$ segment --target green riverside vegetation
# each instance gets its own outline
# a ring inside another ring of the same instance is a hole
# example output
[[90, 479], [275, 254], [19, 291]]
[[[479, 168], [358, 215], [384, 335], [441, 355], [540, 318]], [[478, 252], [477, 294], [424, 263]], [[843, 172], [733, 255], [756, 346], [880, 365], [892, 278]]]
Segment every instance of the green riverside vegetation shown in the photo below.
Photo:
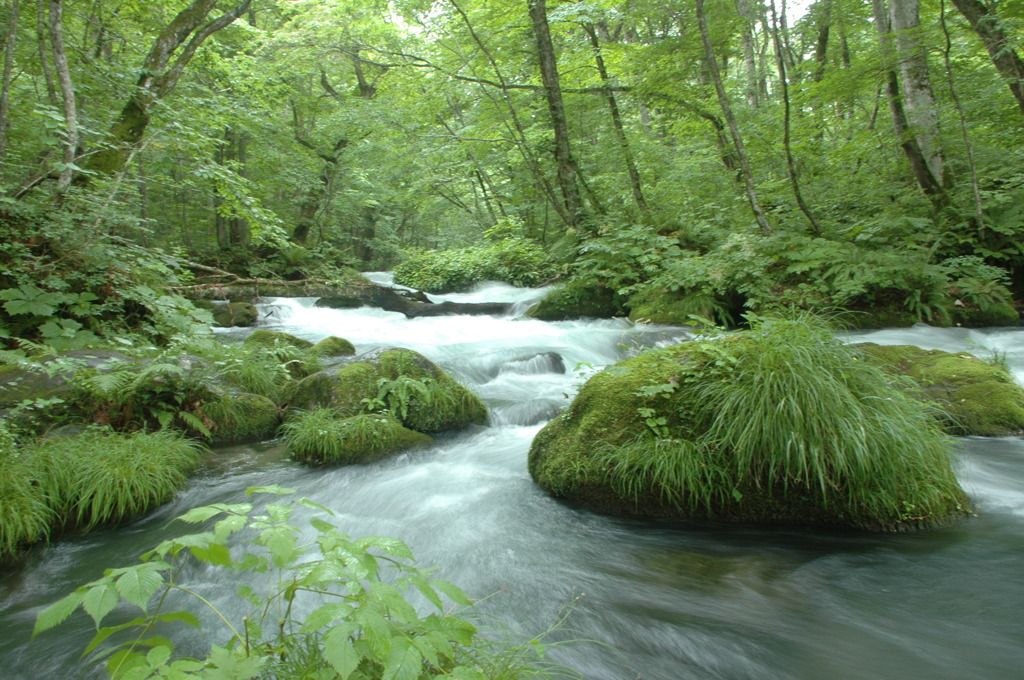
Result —
[[891, 385], [887, 375], [835, 338], [831, 328], [814, 318], [755, 319], [750, 330], [646, 353], [603, 371], [589, 380], [566, 413], [549, 423], [536, 438], [530, 452], [530, 472], [547, 491], [602, 509], [647, 514], [763, 522], [777, 521], [847, 526], [888, 531], [945, 524], [971, 513], [970, 503], [957, 482], [952, 465], [952, 444], [926, 405]]

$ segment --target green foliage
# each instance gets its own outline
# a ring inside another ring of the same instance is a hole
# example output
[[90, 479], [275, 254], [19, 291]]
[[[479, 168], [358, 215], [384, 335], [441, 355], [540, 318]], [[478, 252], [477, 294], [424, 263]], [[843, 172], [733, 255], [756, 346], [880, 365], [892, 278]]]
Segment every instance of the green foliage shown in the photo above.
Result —
[[42, 441], [26, 453], [47, 471], [47, 478], [41, 482], [48, 492], [54, 508], [68, 525], [86, 530], [103, 525], [118, 523], [138, 516], [168, 501], [185, 482], [188, 474], [199, 464], [198, 444], [169, 429], [151, 433], [138, 432], [125, 435], [101, 428], [90, 428], [80, 435], [50, 438]]
[[751, 330], [681, 345], [632, 359], [589, 380], [565, 416], [552, 422], [537, 436], [530, 455], [531, 474], [551, 490], [587, 502], [606, 478], [611, 490], [641, 512], [672, 512], [687, 516], [763, 521], [781, 519], [889, 530], [948, 522], [969, 512], [969, 502], [957, 482], [950, 461], [952, 441], [944, 435], [928, 407], [894, 387], [887, 376], [842, 343], [825, 323], [805, 315], [791, 318], [751, 319]]
[[476, 283], [489, 280], [501, 281], [518, 286], [536, 286], [552, 278], [555, 273], [554, 267], [540, 246], [526, 239], [513, 237], [493, 244], [447, 251], [429, 252], [415, 255], [405, 260], [395, 268], [395, 279], [397, 283], [433, 293], [444, 293], [464, 291]]
[[303, 462], [317, 464], [330, 464], [363, 462], [382, 457], [406, 448], [431, 442], [428, 436], [406, 429], [395, 416], [372, 412], [344, 418], [333, 408], [319, 408], [296, 412], [281, 426], [280, 431], [287, 443], [286, 451], [295, 459]]
[[[504, 651], [493, 648], [466, 618], [445, 612], [445, 600], [466, 608], [473, 603], [461, 589], [413, 565], [411, 551], [403, 542], [382, 537], [350, 538], [320, 516], [308, 520], [316, 535], [312, 542], [292, 519], [295, 506], [270, 503], [257, 512], [250, 503], [197, 507], [179, 518], [186, 523], [213, 523], [208, 530], [163, 541], [133, 566], [106, 570], [104, 576], [75, 590], [39, 614], [33, 635], [52, 629], [80, 608], [96, 622], [97, 632], [85, 651], [96, 661], [103, 660], [114, 680], [161, 678], [325, 678], [411, 680], [446, 677], [464, 680], [495, 678], [565, 677], [570, 674], [542, 661], [545, 647], [538, 639]], [[189, 586], [189, 573], [196, 563], [209, 570], [229, 570], [228, 581], [243, 580], [236, 593], [238, 606], [220, 609]], [[211, 641], [208, 653], [198, 658], [178, 657], [173, 642], [163, 634], [172, 624], [200, 628], [198, 612], [211, 610], [219, 623], [217, 630], [203, 630], [203, 639]], [[260, 592], [244, 582], [247, 573], [277, 575], [277, 583]], [[118, 605], [140, 610], [137, 617], [114, 625], [103, 625]], [[183, 594], [194, 607], [170, 612], [171, 594]], [[409, 602], [412, 596], [427, 601], [426, 614]], [[329, 514], [327, 509], [303, 500], [298, 504]], [[288, 490], [266, 487], [249, 492], [283, 493]], [[243, 609], [244, 616], [228, 618], [235, 609]], [[296, 613], [303, 608], [310, 610], [303, 619]], [[252, 537], [240, 544], [241, 532]]]
[[5, 422], [0, 419], [0, 562], [15, 553], [21, 545], [32, 543], [48, 536], [56, 514], [39, 482], [40, 475], [47, 474], [45, 470], [37, 469], [34, 459], [19, 451], [18, 443]]

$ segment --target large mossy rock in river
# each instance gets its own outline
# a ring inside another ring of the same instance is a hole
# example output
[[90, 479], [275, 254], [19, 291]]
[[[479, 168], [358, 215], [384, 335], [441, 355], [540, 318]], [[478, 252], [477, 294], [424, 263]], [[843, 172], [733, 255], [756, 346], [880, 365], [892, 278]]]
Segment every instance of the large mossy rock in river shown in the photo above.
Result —
[[313, 342], [295, 336], [288, 333], [261, 329], [253, 332], [245, 338], [244, 344], [249, 345], [260, 345], [268, 347], [273, 347], [276, 345], [287, 345], [302, 350], [310, 349], [314, 346]]
[[569, 283], [563, 287], [552, 290], [538, 303], [527, 310], [526, 316], [545, 321], [554, 321], [569, 320], [587, 317], [596, 318], [609, 318], [624, 315], [624, 302], [618, 294], [610, 288]]
[[320, 371], [298, 382], [289, 394], [289, 405], [296, 408], [309, 409], [328, 406], [336, 409], [344, 416], [355, 416], [370, 402], [377, 401], [379, 407], [389, 409], [407, 428], [426, 433], [433, 433], [456, 429], [472, 424], [483, 424], [487, 417], [487, 410], [480, 399], [423, 356], [411, 350], [392, 348], [372, 352], [356, 357], [349, 362]]
[[830, 330], [807, 320], [767, 322], [755, 329], [712, 340], [672, 346], [632, 357], [591, 377], [567, 410], [538, 433], [529, 452], [529, 472], [548, 493], [603, 512], [764, 523], [799, 523], [892, 531], [947, 523], [970, 513], [970, 504], [952, 472], [951, 439], [944, 434], [922, 404], [890, 386], [886, 376], [833, 337]]
[[950, 432], [961, 435], [1002, 436], [1024, 432], [1024, 389], [1016, 384], [1012, 375], [1001, 366], [988, 363], [970, 354], [953, 354], [938, 350], [925, 350], [911, 345], [881, 346], [870, 342], [855, 346], [866, 356], [887, 372], [912, 378], [921, 389], [916, 396], [936, 404], [949, 417], [945, 424]]
[[303, 412], [283, 426], [287, 452], [296, 460], [316, 465], [364, 463], [386, 457], [409, 449], [428, 445], [433, 441], [431, 436], [405, 428], [395, 417], [377, 413], [342, 417], [333, 409], [322, 408]]

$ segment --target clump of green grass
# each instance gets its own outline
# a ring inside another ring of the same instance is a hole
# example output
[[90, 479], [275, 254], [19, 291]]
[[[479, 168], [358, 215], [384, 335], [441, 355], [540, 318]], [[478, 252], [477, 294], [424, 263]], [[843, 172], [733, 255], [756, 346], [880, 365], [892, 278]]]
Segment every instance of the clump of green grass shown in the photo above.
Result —
[[311, 464], [330, 464], [363, 462], [382, 457], [406, 448], [429, 443], [431, 437], [405, 428], [393, 416], [381, 414], [362, 414], [350, 417], [343, 417], [333, 408], [317, 408], [298, 413], [281, 426], [280, 431], [287, 443], [287, 450], [294, 459]]
[[638, 504], [649, 502], [675, 507], [688, 514], [729, 517], [806, 515], [814, 519], [837, 518], [856, 526], [889, 530], [939, 523], [970, 512], [970, 504], [957, 481], [951, 462], [953, 441], [943, 433], [927, 406], [898, 391], [880, 369], [862, 360], [819, 319], [803, 316], [789, 319], [754, 320], [752, 330], [692, 345], [670, 382], [641, 388], [661, 415], [659, 430], [634, 428], [633, 436], [599, 445], [595, 459], [598, 469], [606, 470], [616, 493]]
[[33, 461], [19, 452], [15, 439], [4, 424], [0, 421], [0, 561], [15, 553], [21, 545], [32, 543], [48, 536], [56, 514], [48, 501], [45, 490], [38, 482], [40, 471], [33, 465]]
[[83, 530], [124, 521], [140, 515], [170, 500], [200, 461], [197, 444], [179, 433], [169, 430], [120, 434], [107, 429], [94, 428], [72, 437], [61, 437], [45, 440], [35, 447], [32, 455], [46, 462], [49, 473], [47, 489], [67, 524]]

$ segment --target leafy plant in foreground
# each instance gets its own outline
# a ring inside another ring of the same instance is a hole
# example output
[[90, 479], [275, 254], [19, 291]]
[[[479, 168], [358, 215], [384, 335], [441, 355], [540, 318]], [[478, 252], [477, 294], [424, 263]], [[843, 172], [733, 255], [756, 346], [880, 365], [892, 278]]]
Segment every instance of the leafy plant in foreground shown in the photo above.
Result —
[[[34, 636], [61, 624], [79, 607], [97, 623], [97, 633], [85, 650], [95, 660], [105, 660], [108, 673], [116, 680], [204, 678], [208, 679], [295, 678], [411, 680], [444, 677], [469, 680], [495, 678], [564, 677], [570, 674], [553, 667], [532, 665], [543, 660], [545, 646], [538, 640], [504, 651], [495, 650], [467, 619], [444, 612], [444, 598], [462, 607], [473, 604], [461, 589], [414, 566], [409, 548], [399, 540], [378, 537], [351, 538], [318, 516], [308, 521], [316, 533], [311, 541], [301, 542], [304, 532], [290, 521], [296, 506], [270, 503], [256, 513], [251, 503], [217, 504], [193, 509], [178, 519], [188, 523], [214, 522], [208, 530], [167, 540], [142, 556], [140, 565], [107, 570], [103, 577], [80, 587], [43, 611], [36, 620]], [[278, 580], [264, 592], [242, 584], [235, 595], [246, 614], [237, 618], [196, 592], [188, 581], [189, 567], [197, 562], [209, 570], [231, 570], [228, 580], [237, 581], [240, 573], [276, 575]], [[177, 656], [174, 643], [163, 634], [171, 623], [201, 628], [198, 612], [212, 614], [220, 632], [202, 631], [206, 641], [222, 635], [223, 644], [212, 644], [202, 658]], [[103, 624], [122, 602], [141, 611], [137, 617], [111, 625]], [[298, 505], [329, 514], [327, 509], [303, 499]], [[424, 614], [409, 601], [413, 593], [431, 613]], [[171, 603], [186, 600], [195, 607], [171, 611]], [[247, 492], [290, 493], [284, 489], [265, 487]], [[239, 546], [240, 533], [253, 537]]]

